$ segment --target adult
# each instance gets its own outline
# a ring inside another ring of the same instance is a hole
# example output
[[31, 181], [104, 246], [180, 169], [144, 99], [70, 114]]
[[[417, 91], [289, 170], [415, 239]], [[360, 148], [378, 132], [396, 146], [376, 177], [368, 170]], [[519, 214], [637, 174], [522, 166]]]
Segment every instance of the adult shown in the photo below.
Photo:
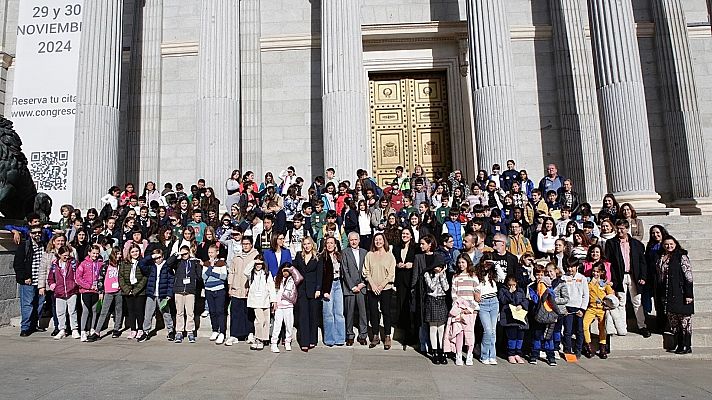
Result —
[[663, 252], [657, 265], [659, 284], [660, 288], [665, 288], [662, 300], [670, 327], [675, 337], [676, 346], [675, 354], [687, 354], [691, 353], [692, 330], [691, 317], [694, 312], [693, 280], [691, 264], [686, 250], [682, 248], [677, 240], [673, 236], [668, 236], [663, 239]]
[[366, 283], [364, 282], [362, 274], [367, 250], [363, 249], [360, 242], [360, 235], [355, 232], [351, 232], [348, 236], [349, 247], [343, 253], [341, 267], [342, 277], [341, 282], [343, 294], [346, 332], [346, 346], [353, 346], [355, 337], [354, 330], [354, 320], [356, 308], [358, 308], [358, 343], [365, 346], [368, 333], [368, 322], [367, 318], [365, 297], [366, 293]]
[[337, 244], [336, 239], [332, 236], [325, 238], [324, 247], [321, 256], [321, 261], [323, 265], [322, 284], [322, 309], [323, 331], [323, 341], [326, 346], [331, 347], [335, 345], [340, 346], [344, 345], [346, 339], [345, 328], [345, 322], [343, 310], [343, 295], [341, 283], [341, 271], [342, 255]]
[[625, 309], [628, 294], [635, 313], [639, 333], [646, 338], [651, 336], [646, 324], [644, 310], [641, 303], [642, 288], [646, 284], [648, 272], [645, 257], [645, 246], [638, 240], [633, 238], [629, 233], [629, 222], [625, 220], [617, 220], [616, 225], [617, 236], [606, 242], [605, 258], [611, 262], [611, 281], [620, 301], [620, 308]]
[[318, 256], [316, 245], [311, 237], [308, 236], [302, 239], [302, 250], [296, 255], [293, 266], [297, 269], [304, 278], [301, 284], [297, 286], [298, 294], [299, 326], [298, 335], [298, 342], [302, 351], [305, 352], [316, 347], [318, 341], [319, 303], [319, 299], [321, 295], [323, 276], [323, 264]]
[[225, 185], [227, 194], [225, 201], [225, 205], [228, 210], [235, 204], [239, 204], [240, 198], [240, 177], [240, 171], [236, 169], [237, 170], [233, 170], [230, 176], [226, 181]]
[[[508, 275], [512, 275], [514, 274], [519, 263], [518, 257], [507, 250], [507, 236], [503, 234], [499, 233], [494, 235], [493, 240], [493, 245], [494, 251], [491, 258], [493, 263]], [[504, 283], [503, 279], [499, 281], [499, 283]]]
[[40, 265], [43, 257], [44, 247], [41, 242], [42, 230], [41, 226], [33, 226], [30, 230], [30, 240], [22, 239], [19, 244], [15, 253], [13, 265], [16, 281], [19, 286], [20, 308], [21, 316], [20, 337], [26, 337], [38, 330], [39, 322], [44, 304], [44, 291], [38, 288]]
[[644, 234], [644, 227], [643, 223], [641, 219], [637, 217], [637, 214], [633, 206], [629, 203], [623, 203], [620, 207], [618, 218], [627, 220], [630, 226], [630, 233], [633, 238], [642, 242]]
[[653, 302], [655, 304], [656, 316], [656, 326], [663, 332], [667, 324], [667, 320], [661, 300], [665, 293], [666, 288], [657, 285], [660, 281], [657, 272], [657, 268], [658, 262], [663, 251], [663, 238], [669, 236], [668, 232], [662, 225], [652, 225], [649, 230], [649, 239], [646, 245], [645, 255], [648, 268], [648, 280], [642, 300], [643, 306], [646, 312], [651, 312]]
[[512, 220], [509, 228], [511, 233], [508, 238], [506, 247], [508, 251], [518, 257], [519, 257], [528, 252], [533, 252], [532, 248], [531, 243], [528, 238], [524, 235], [523, 230], [522, 223], [518, 220]]
[[416, 255], [418, 251], [416, 242], [413, 239], [413, 233], [410, 227], [405, 227], [401, 232], [401, 240], [393, 246], [392, 252], [396, 262], [395, 279], [394, 283], [396, 295], [396, 305], [394, 309], [395, 313], [393, 316], [396, 326], [404, 332], [405, 336], [404, 344], [413, 344], [417, 339], [417, 331], [415, 326], [411, 309], [412, 295], [413, 268]]
[[281, 266], [287, 263], [292, 263], [291, 252], [284, 246], [285, 238], [285, 234], [280, 232], [272, 235], [269, 248], [263, 252], [265, 263], [272, 275], [272, 276], [276, 276]]
[[604, 196], [602, 203], [602, 207], [598, 214], [598, 220], [602, 221], [605, 219], [610, 219], [611, 221], [615, 221], [618, 219], [619, 205], [614, 195], [609, 193]]
[[549, 193], [547, 192], [551, 191], [557, 192], [563, 185], [565, 179], [558, 174], [558, 169], [556, 165], [552, 163], [547, 165], [547, 174], [540, 181], [538, 187], [542, 194]]
[[479, 241], [480, 240], [477, 234], [473, 233], [467, 233], [463, 239], [463, 243], [462, 254], [465, 254], [469, 256], [473, 264], [473, 265], [477, 265], [482, 257], [483, 253], [478, 247]]
[[605, 276], [603, 277], [606, 282], [607, 283], [611, 282], [611, 265], [609, 261], [602, 258], [604, 253], [602, 247], [596, 244], [589, 247], [587, 255], [582, 264], [583, 266], [583, 275], [588, 278], [592, 277], [592, 273], [593, 267], [596, 263], [601, 262], [603, 263], [605, 271]]
[[393, 282], [395, 278], [396, 261], [393, 255], [389, 250], [389, 245], [384, 235], [381, 233], [374, 235], [371, 248], [366, 256], [364, 264], [363, 275], [368, 283], [368, 289], [367, 293], [370, 312], [370, 322], [373, 336], [368, 348], [375, 348], [380, 342], [380, 329], [381, 313], [383, 317], [384, 333], [384, 349], [388, 351], [391, 347], [391, 300], [393, 296]]

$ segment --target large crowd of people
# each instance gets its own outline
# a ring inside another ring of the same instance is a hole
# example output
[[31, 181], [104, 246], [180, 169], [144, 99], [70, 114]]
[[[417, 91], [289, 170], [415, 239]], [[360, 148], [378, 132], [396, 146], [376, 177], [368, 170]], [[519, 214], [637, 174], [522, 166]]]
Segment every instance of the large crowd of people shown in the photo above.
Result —
[[482, 364], [497, 365], [497, 354], [513, 364], [545, 362], [554, 367], [559, 357], [608, 357], [611, 336], [628, 334], [626, 305], [635, 313], [635, 332], [647, 338], [653, 329], [673, 332], [675, 354], [690, 354], [694, 300], [690, 260], [678, 241], [659, 225], [650, 226], [648, 243], [643, 245], [644, 227], [631, 203], [618, 204], [613, 194], [607, 194], [598, 213], [576, 193], [572, 180], [562, 178], [552, 163], [537, 185], [509, 159], [504, 172], [496, 163], [490, 173], [482, 170], [471, 184], [457, 169], [447, 176], [428, 176], [419, 165], [409, 174], [400, 166], [394, 179], [383, 188], [363, 169], [354, 182], [339, 179], [331, 167], [309, 185], [291, 166], [276, 177], [269, 171], [260, 183], [252, 172], [233, 171], [224, 188], [228, 195], [220, 200], [202, 178], [185, 193], [182, 183], [165, 183], [162, 192], [154, 182], [146, 182], [140, 193], [132, 183], [110, 188], [94, 209], [81, 210], [63, 204], [58, 223], [43, 221], [29, 214], [26, 226], [7, 226], [18, 244], [14, 266], [19, 287], [22, 337], [41, 331], [40, 317], [51, 308], [54, 340], [69, 337], [92, 343], [108, 336], [146, 342], [164, 327], [169, 342], [197, 342], [196, 324], [210, 325], [210, 344], [233, 346], [246, 341], [252, 350], [290, 351], [294, 336], [304, 353], [319, 345], [331, 346], [413, 347], [438, 364], [472, 365], [476, 356]]

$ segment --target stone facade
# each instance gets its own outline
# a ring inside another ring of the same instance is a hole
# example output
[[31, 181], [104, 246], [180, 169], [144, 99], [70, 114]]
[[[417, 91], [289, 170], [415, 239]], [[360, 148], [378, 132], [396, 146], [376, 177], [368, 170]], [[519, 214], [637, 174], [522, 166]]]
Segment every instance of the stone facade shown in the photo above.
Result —
[[[243, 166], [221, 163], [226, 178], [232, 169], [254, 170], [259, 176], [268, 170], [277, 173], [287, 165], [295, 165], [298, 174], [308, 179], [323, 173], [325, 152], [322, 131], [322, 13], [320, 0], [275, 0], [258, 2], [242, 0], [241, 56], [251, 67], [241, 68], [242, 94], [242, 122]], [[124, 0], [122, 69], [118, 161], [118, 180], [135, 181], [151, 175], [146, 166], [152, 164], [160, 183], [182, 181], [185, 185], [198, 179], [199, 163], [220, 162], [209, 154], [197, 154], [199, 139], [198, 109], [199, 65], [211, 60], [201, 60], [201, 7], [204, 0], [180, 0], [146, 1], [146, 5], [162, 4], [162, 21], [147, 25], [154, 31], [144, 37], [161, 38], [160, 82], [153, 86], [160, 88], [159, 105], [150, 114], [159, 122], [130, 121], [134, 107], [148, 102], [132, 89], [131, 58], [146, 45], [134, 39], [135, 2]], [[363, 76], [380, 71], [447, 70], [451, 128], [453, 163], [472, 179], [478, 168], [489, 169], [478, 157], [478, 127], [482, 124], [473, 111], [472, 72], [482, 66], [468, 60], [468, 3], [476, 0], [361, 0], [361, 29], [363, 44]], [[532, 177], [540, 178], [547, 163], [557, 163], [563, 176], [583, 176], [570, 153], [577, 149], [562, 142], [562, 130], [571, 126], [562, 124], [562, 107], [568, 107], [560, 83], [561, 72], [554, 27], [557, 5], [579, 1], [580, 19], [584, 32], [583, 46], [589, 58], [594, 55], [589, 14], [592, 5], [607, 4], [606, 0], [507, 0], [503, 18], [508, 26], [514, 108], [515, 143], [518, 167], [528, 169]], [[665, 74], [658, 49], [653, 2], [646, 0], [623, 0], [622, 5], [631, 8], [635, 26], [633, 36], [640, 61], [639, 71], [649, 129], [642, 133], [649, 141], [649, 148], [641, 148], [652, 162], [652, 189], [666, 206], [678, 204], [670, 167], [676, 159], [671, 156], [664, 102]], [[680, 0], [683, 31], [689, 43], [692, 72], [685, 81], [695, 86], [703, 146], [712, 147], [712, 35], [707, 0]], [[7, 105], [11, 95], [17, 0], [0, 0], [0, 24], [5, 24], [2, 42], [3, 67], [0, 71], [0, 102]], [[160, 129], [159, 137], [151, 139], [159, 162], [129, 167], [127, 161], [149, 158], [145, 151], [137, 157], [129, 139], [136, 129]], [[712, 163], [707, 157], [706, 165], [693, 171], [697, 179], [711, 179]], [[616, 172], [606, 163], [606, 190], [612, 190]], [[580, 190], [596, 194], [589, 199], [597, 207], [600, 190], [582, 186]], [[230, 136], [231, 148], [238, 148], [240, 134]], [[221, 195], [223, 181], [208, 182]], [[255, 76], [259, 76], [259, 87], [254, 87]], [[597, 124], [596, 129], [605, 129], [605, 124]], [[156, 62], [145, 64], [158, 69]], [[604, 131], [603, 149], [607, 148]], [[160, 25], [162, 34], [155, 32]]]

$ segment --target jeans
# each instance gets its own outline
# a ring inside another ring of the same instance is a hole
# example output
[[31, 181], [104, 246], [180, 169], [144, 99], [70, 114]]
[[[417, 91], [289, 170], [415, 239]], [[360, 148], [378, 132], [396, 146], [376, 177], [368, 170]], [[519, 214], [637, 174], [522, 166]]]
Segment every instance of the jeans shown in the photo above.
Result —
[[[586, 311], [572, 307], [567, 307], [568, 314], [564, 318], [564, 328], [563, 341], [564, 345], [563, 348], [564, 352], [569, 354], [573, 353], [580, 354], [582, 350], [583, 338], [583, 318], [576, 315], [576, 311]], [[576, 341], [572, 348], [572, 334], [576, 334]]]
[[344, 344], [346, 339], [345, 324], [345, 320], [343, 310], [343, 294], [340, 281], [336, 280], [332, 283], [330, 294], [330, 299], [323, 298], [323, 306], [322, 310], [323, 322], [323, 339], [325, 344], [329, 346], [336, 344]]
[[99, 316], [97, 312], [97, 305], [99, 298], [99, 293], [80, 293], [82, 309], [81, 322], [81, 329], [85, 332], [89, 332], [92, 330], [94, 330]]
[[19, 286], [20, 305], [21, 317], [21, 331], [29, 331], [37, 328], [41, 317], [44, 304], [44, 296], [40, 296], [37, 286], [21, 284]]
[[172, 314], [171, 315], [170, 298], [165, 310], [160, 310], [160, 304], [162, 300], [160, 297], [147, 297], [146, 300], [144, 312], [143, 326], [143, 330], [147, 333], [151, 331], [152, 322], [156, 309], [159, 309], [164, 321], [165, 327], [168, 332], [173, 332], [174, 328]]
[[484, 333], [481, 345], [481, 353], [480, 358], [482, 361], [496, 358], [496, 328], [498, 319], [499, 303], [496, 297], [484, 299], [480, 302], [480, 309], [478, 315], [483, 327]]
[[226, 292], [224, 288], [216, 291], [206, 290], [205, 292], [206, 298], [209, 308], [208, 308], [210, 316], [212, 332], [218, 332], [224, 334], [226, 333], [226, 325], [225, 306]]
[[247, 299], [243, 298], [231, 297], [230, 302], [230, 317], [231, 321], [230, 326], [230, 337], [245, 339], [250, 333], [254, 333], [254, 314], [252, 310], [247, 308]]

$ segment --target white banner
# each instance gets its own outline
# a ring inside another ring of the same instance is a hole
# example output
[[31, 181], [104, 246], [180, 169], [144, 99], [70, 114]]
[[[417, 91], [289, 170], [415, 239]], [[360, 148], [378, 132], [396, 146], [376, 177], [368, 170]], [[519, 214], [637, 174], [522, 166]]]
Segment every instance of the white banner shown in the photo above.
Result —
[[82, 29], [82, 12], [83, 0], [20, 0], [18, 22], [16, 59], [10, 118], [23, 142], [23, 151], [28, 159], [30, 169], [38, 191], [46, 193], [53, 199], [52, 220], [59, 220], [59, 206], [72, 202], [72, 179], [77, 83], [80, 41]]

